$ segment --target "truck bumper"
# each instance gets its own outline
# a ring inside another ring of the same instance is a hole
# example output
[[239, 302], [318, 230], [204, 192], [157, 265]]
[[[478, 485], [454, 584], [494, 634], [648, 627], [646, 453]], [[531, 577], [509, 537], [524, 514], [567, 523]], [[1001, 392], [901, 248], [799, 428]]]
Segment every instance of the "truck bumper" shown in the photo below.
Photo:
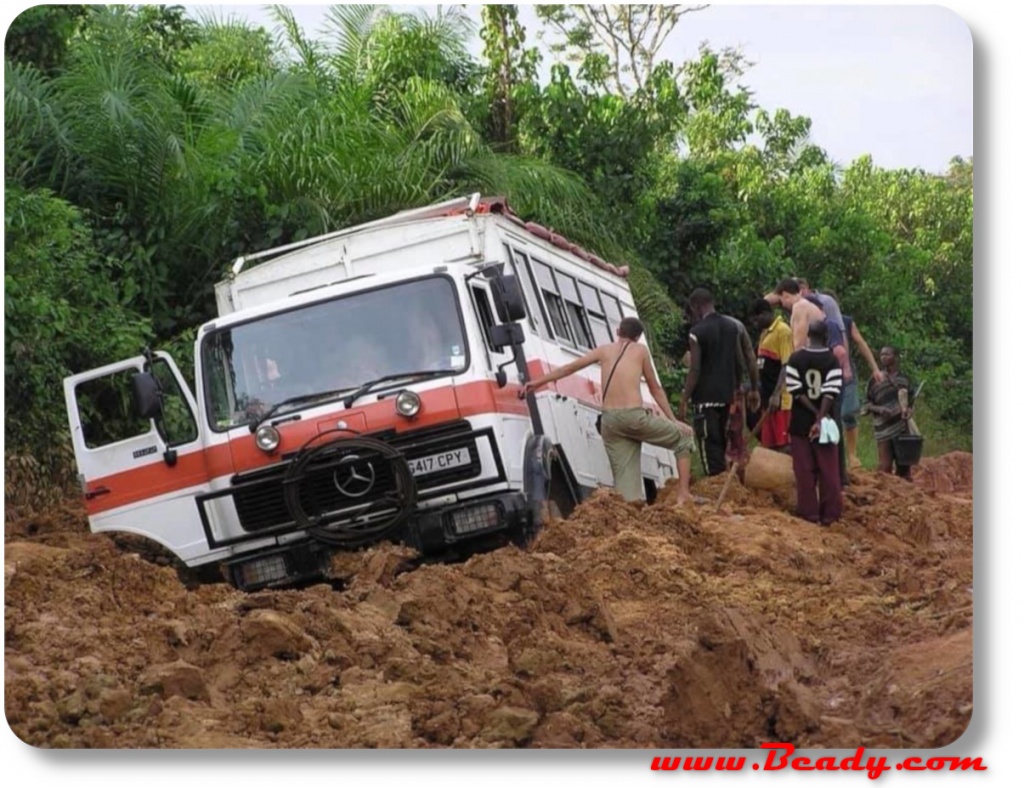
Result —
[[[523, 544], [528, 534], [533, 532], [533, 513], [524, 494], [519, 492], [504, 492], [453, 505], [414, 513], [406, 522], [395, 540], [417, 549], [425, 559], [455, 558], [493, 549], [509, 543]], [[338, 549], [310, 538], [284, 545], [245, 554], [225, 564], [233, 585], [242, 590], [253, 591], [273, 587], [283, 587], [326, 579], [330, 566], [330, 555]]]

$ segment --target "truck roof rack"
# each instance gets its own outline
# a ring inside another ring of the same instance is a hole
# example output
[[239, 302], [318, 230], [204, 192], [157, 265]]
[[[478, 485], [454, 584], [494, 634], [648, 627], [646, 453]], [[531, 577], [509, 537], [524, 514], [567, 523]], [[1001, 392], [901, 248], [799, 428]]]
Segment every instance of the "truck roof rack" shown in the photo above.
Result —
[[376, 229], [426, 219], [452, 215], [463, 211], [469, 214], [475, 213], [482, 197], [479, 192], [466, 197], [462, 197], [431, 205], [407, 210], [383, 218], [282, 246], [238, 257], [232, 266], [231, 273], [238, 276], [247, 263], [298, 249], [317, 243], [370, 229]]
[[630, 271], [629, 266], [615, 265], [582, 248], [550, 229], [533, 222], [526, 222], [516, 215], [504, 197], [481, 198], [480, 192], [471, 195], [400, 212], [383, 218], [282, 246], [238, 257], [232, 266], [231, 275], [236, 276], [241, 273], [247, 263], [279, 255], [318, 243], [368, 230], [400, 225], [422, 220], [480, 213], [498, 213], [521, 227], [527, 232], [571, 253], [597, 267], [616, 276], [627, 278]]

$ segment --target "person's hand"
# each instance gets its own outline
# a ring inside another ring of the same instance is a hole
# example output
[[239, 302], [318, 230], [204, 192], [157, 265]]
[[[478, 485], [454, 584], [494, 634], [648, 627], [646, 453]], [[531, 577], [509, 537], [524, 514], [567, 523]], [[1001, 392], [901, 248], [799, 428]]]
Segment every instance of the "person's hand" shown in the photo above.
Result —
[[753, 389], [747, 393], [747, 403], [748, 409], [755, 412], [759, 410], [761, 406], [761, 401], [759, 391]]
[[809, 438], [813, 439], [819, 437], [821, 429], [821, 418], [819, 417], [812, 426], [809, 432]]
[[901, 412], [900, 415], [903, 420], [908, 420], [910, 417], [910, 408], [901, 408]]
[[680, 430], [684, 437], [693, 437], [694, 432], [692, 427], [681, 420], [676, 420], [675, 423]]
[[769, 401], [769, 412], [773, 412], [778, 411], [781, 407], [781, 394], [782, 393], [778, 392], [773, 394]]
[[873, 372], [872, 375], [873, 380], [878, 383], [882, 383], [885, 378], [885, 373], [878, 369]]
[[534, 392], [538, 388], [538, 384], [534, 381], [529, 381], [523, 384], [517, 395], [519, 399], [525, 399], [528, 394]]

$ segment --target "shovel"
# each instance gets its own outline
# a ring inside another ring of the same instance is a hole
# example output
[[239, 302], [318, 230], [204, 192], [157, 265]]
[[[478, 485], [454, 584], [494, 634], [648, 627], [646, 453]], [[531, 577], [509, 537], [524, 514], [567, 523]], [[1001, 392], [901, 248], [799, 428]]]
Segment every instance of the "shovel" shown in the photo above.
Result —
[[[912, 397], [908, 402], [907, 396], [905, 390], [899, 391], [899, 401], [902, 408], [908, 408], [910, 403], [916, 403], [924, 384], [923, 380], [917, 388]], [[915, 420], [911, 417], [907, 421], [908, 430], [910, 435], [917, 436], [922, 435], [916, 424]]]

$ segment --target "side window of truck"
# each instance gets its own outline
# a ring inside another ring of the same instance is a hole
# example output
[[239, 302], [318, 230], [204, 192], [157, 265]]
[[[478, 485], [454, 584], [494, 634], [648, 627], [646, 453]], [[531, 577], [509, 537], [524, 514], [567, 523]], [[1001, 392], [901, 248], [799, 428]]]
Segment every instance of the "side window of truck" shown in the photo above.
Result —
[[85, 446], [90, 449], [96, 449], [148, 433], [152, 429], [149, 420], [136, 418], [132, 412], [131, 383], [135, 370], [128, 369], [106, 376], [82, 382], [75, 387], [75, 395]]
[[537, 275], [538, 284], [551, 321], [554, 334], [557, 338], [572, 345], [574, 341], [569, 328], [569, 319], [565, 305], [556, 286], [552, 269], [547, 265], [533, 260], [533, 264]]
[[600, 296], [601, 302], [604, 307], [604, 312], [607, 317], [610, 326], [614, 332], [618, 327], [624, 316], [623, 311], [619, 302], [616, 298], [601, 291]]
[[152, 370], [160, 385], [163, 392], [163, 418], [157, 421], [158, 430], [169, 447], [188, 443], [198, 438], [198, 429], [194, 416], [181, 388], [169, 365], [162, 359], [158, 358], [154, 362]]
[[583, 302], [574, 280], [565, 274], [556, 271], [555, 275], [559, 293], [562, 297], [577, 347], [581, 349], [589, 349], [595, 346], [594, 342], [590, 335], [590, 330]]
[[486, 344], [489, 350], [493, 353], [499, 353], [498, 349], [493, 345], [490, 335], [490, 328], [496, 324], [496, 322], [489, 303], [486, 290], [482, 287], [473, 285], [471, 289], [474, 305], [480, 327]]
[[[536, 284], [530, 271], [526, 254], [521, 251], [512, 249], [509, 245], [504, 244], [506, 252], [521, 290], [525, 296], [527, 307], [527, 318], [530, 329], [535, 333], [543, 333], [547, 338], [551, 338], [551, 331], [544, 318], [543, 311], [539, 306], [539, 299]], [[542, 331], [537, 330], [540, 326]]]
[[614, 335], [607, 319], [596, 288], [581, 282], [579, 286], [580, 292], [586, 312], [586, 316], [592, 337], [597, 344], [602, 344], [614, 341]]

